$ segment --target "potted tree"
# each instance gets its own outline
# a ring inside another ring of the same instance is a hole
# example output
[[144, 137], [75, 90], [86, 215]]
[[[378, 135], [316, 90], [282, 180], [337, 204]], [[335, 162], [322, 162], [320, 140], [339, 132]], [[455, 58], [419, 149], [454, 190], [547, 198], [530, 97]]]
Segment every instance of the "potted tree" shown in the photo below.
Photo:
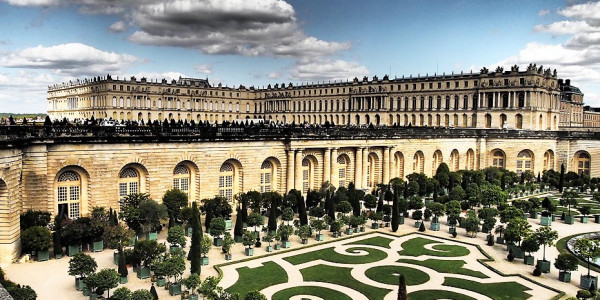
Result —
[[293, 230], [292, 226], [288, 225], [283, 225], [283, 224], [278, 228], [278, 232], [280, 236], [281, 240], [282, 248], [287, 249], [285, 248], [290, 248], [291, 244], [289, 240], [289, 238], [292, 234]]
[[170, 252], [174, 252], [174, 249], [179, 249], [185, 247], [186, 243], [186, 240], [185, 233], [182, 227], [178, 225], [169, 228], [167, 238], [167, 242], [169, 242], [170, 246]]
[[421, 226], [423, 213], [422, 210], [419, 209], [414, 211], [413, 210], [412, 217], [415, 221], [415, 228], [419, 228]]
[[156, 279], [156, 285], [159, 287], [165, 287], [166, 285], [166, 276], [168, 272], [168, 270], [166, 270], [170, 267], [168, 261], [167, 261], [158, 260], [154, 262], [153, 267], [154, 275]]
[[444, 204], [436, 202], [434, 202], [429, 204], [427, 208], [430, 210], [433, 215], [433, 217], [432, 221], [430, 225], [430, 229], [434, 231], [439, 231], [440, 229], [439, 217], [443, 216], [446, 208]]
[[557, 231], [553, 230], [549, 227], [544, 226], [539, 228], [535, 231], [534, 235], [539, 245], [543, 246], [543, 259], [537, 261], [537, 265], [543, 273], [550, 273], [550, 261], [547, 261], [545, 257], [545, 250], [546, 246], [553, 246], [556, 239], [558, 239], [558, 235]]
[[52, 234], [47, 228], [39, 226], [34, 226], [26, 229], [21, 235], [21, 240], [23, 251], [35, 253], [38, 261], [45, 261], [49, 260], [49, 253], [48, 249], [52, 246]]
[[253, 232], [247, 231], [246, 231], [243, 236], [243, 245], [249, 247], [245, 249], [245, 252], [246, 256], [253, 256], [254, 252], [254, 249], [251, 247], [254, 245], [255, 241], [255, 236]]
[[274, 233], [270, 231], [265, 235], [264, 239], [268, 244], [267, 248], [266, 246], [266, 251], [269, 253], [273, 251], [273, 248], [271, 244], [273, 242], [275, 235], [276, 234], [272, 234]]
[[90, 236], [92, 244], [92, 252], [99, 252], [103, 251], [104, 247], [103, 236], [105, 228], [109, 226], [109, 220], [105, 208], [101, 207], [93, 207], [92, 212], [92, 216], [90, 220]]
[[173, 255], [166, 260], [169, 262], [169, 268], [167, 268], [167, 272], [166, 276], [173, 278], [173, 282], [169, 285], [169, 294], [172, 296], [181, 294], [182, 290], [180, 276], [184, 273], [185, 269], [185, 260], [184, 255]]
[[77, 290], [80, 291], [85, 287], [84, 279], [88, 276], [92, 274], [96, 271], [97, 265], [96, 261], [90, 256], [86, 254], [82, 253], [78, 253], [72, 257], [69, 261], [69, 267], [68, 274], [75, 277], [75, 285]]
[[119, 283], [119, 275], [117, 271], [113, 269], [107, 268], [101, 270], [97, 273], [90, 275], [84, 280], [87, 286], [90, 290], [90, 299], [96, 299], [103, 296], [104, 291], [107, 291], [109, 300], [110, 298], [110, 289], [117, 287]]
[[533, 252], [537, 252], [539, 250], [540, 246], [537, 239], [535, 235], [531, 234], [524, 239], [521, 244], [521, 248], [523, 251], [528, 253], [529, 254], [524, 256], [524, 263], [528, 265], [533, 265], [534, 263], [534, 258], [531, 253]]
[[118, 264], [118, 272], [120, 276], [120, 278], [119, 283], [124, 284], [128, 282], [128, 272], [126, 264], [126, 260], [122, 247], [119, 247]]
[[480, 229], [480, 220], [477, 216], [473, 210], [471, 210], [467, 212], [467, 217], [465, 220], [465, 228], [468, 236], [469, 235], [473, 238], [476, 236]]
[[307, 244], [308, 242], [308, 238], [311, 234], [310, 233], [310, 229], [308, 225], [301, 225], [298, 230], [298, 235], [301, 239], [302, 244]]
[[62, 218], [58, 215], [56, 215], [54, 219], [54, 232], [52, 238], [53, 236], [53, 248], [55, 259], [59, 259], [62, 258], [63, 254], [63, 249], [61, 241], [62, 233]]
[[596, 288], [598, 285], [598, 277], [590, 275], [590, 262], [594, 259], [600, 256], [600, 240], [594, 240], [586, 238], [581, 238], [575, 241], [574, 247], [574, 251], [582, 258], [587, 262], [587, 267], [588, 271], [587, 275], [581, 275], [580, 280], [580, 287], [584, 289], [588, 290], [593, 283]]
[[547, 197], [545, 197], [542, 201], [541, 205], [545, 210], [542, 214], [540, 221], [541, 226], [550, 226], [552, 222], [553, 219], [550, 211], [549, 211], [552, 204], [551, 200]]
[[371, 211], [368, 218], [372, 220], [372, 229], [379, 229], [379, 223], [382, 219], [383, 217], [383, 213], [381, 212], [375, 212]]
[[222, 235], [224, 234], [226, 226], [225, 220], [221, 217], [217, 217], [217, 218], [212, 219], [210, 225], [210, 229], [209, 231], [211, 236], [213, 236], [213, 245], [216, 246], [222, 246], [223, 244], [223, 240]]
[[579, 212], [583, 215], [581, 218], [581, 223], [587, 223], [588, 221], [588, 216], [591, 212], [591, 206], [587, 205], [579, 207]]
[[138, 278], [143, 279], [150, 277], [150, 267], [153, 261], [160, 255], [166, 251], [166, 245], [157, 243], [155, 240], [143, 240], [136, 242], [133, 254], [139, 262], [140, 266], [137, 273]]
[[207, 256], [210, 249], [212, 245], [212, 241], [210, 237], [208, 235], [204, 234], [200, 242], [200, 252], [202, 256], [202, 265], [208, 265], [209, 263], [209, 257]]
[[495, 227], [494, 233], [498, 234], [498, 236], [496, 238], [496, 243], [499, 244], [504, 244], [504, 239], [502, 235], [504, 231], [504, 225], [501, 224]]
[[[506, 227], [505, 234], [505, 239], [508, 244], [508, 249], [509, 253], [512, 253], [515, 258], [523, 258], [524, 256], [523, 250], [521, 248], [521, 242], [523, 238], [527, 236], [531, 233], [530, 224], [525, 220], [521, 218], [516, 217], [509, 221]], [[515, 245], [516, 242], [519, 245]]]
[[324, 239], [324, 235], [320, 233], [325, 227], [325, 221], [321, 219], [312, 219], [310, 223], [311, 226], [316, 230], [317, 230], [316, 239], [318, 241], [323, 241]]
[[281, 241], [281, 233], [278, 229], [275, 233], [274, 238], [275, 241], [274, 250], [280, 250], [281, 246], [279, 242]]
[[225, 253], [225, 259], [229, 261], [230, 260], [232, 259], [231, 250], [232, 245], [235, 244], [235, 240], [234, 239], [229, 232], [226, 232], [224, 235], [223, 243], [222, 248], [223, 253]]
[[557, 258], [554, 265], [559, 270], [559, 280], [562, 282], [567, 282], [567, 283], [571, 281], [571, 271], [574, 271], [578, 269], [578, 261], [577, 257], [570, 253], [560, 253]]
[[188, 299], [191, 300], [198, 300], [199, 298], [197, 292], [196, 294], [196, 289], [200, 286], [201, 282], [200, 276], [198, 274], [192, 273], [183, 281], [184, 284], [189, 291], [189, 295]]
[[336, 238], [340, 235], [340, 232], [342, 225], [339, 221], [335, 220], [337, 221], [333, 221], [330, 226], [330, 230], [333, 234], [333, 237]]
[[568, 224], [574, 224], [574, 216], [571, 215], [571, 206], [576, 206], [578, 202], [577, 199], [580, 196], [574, 191], [564, 191], [562, 194], [559, 204], [563, 206], [568, 206], [568, 214], [565, 218], [565, 223]]

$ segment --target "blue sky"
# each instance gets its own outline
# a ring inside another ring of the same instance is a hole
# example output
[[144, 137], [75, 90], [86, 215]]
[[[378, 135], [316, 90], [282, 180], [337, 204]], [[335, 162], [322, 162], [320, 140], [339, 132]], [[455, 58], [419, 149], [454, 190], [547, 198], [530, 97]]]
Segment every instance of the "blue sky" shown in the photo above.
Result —
[[357, 77], [389, 74], [393, 76], [477, 71], [482, 67], [540, 64], [557, 69], [560, 78], [570, 78], [585, 94], [585, 103], [600, 107], [600, 3], [573, 0], [545, 1], [432, 0], [378, 1], [330, 0], [326, 1], [226, 0], [0, 0], [0, 108], [0, 112], [45, 112], [47, 86], [54, 83], [107, 74], [121, 77], [176, 78], [180, 76], [206, 78], [213, 84], [257, 86], [286, 82], [294, 83], [352, 79]]

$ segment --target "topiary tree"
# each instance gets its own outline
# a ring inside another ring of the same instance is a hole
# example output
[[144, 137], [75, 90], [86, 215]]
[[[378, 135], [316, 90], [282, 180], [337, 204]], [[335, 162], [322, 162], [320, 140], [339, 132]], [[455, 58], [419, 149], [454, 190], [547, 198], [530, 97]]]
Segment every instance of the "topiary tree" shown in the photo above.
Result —
[[408, 300], [408, 296], [407, 292], [405, 276], [402, 274], [400, 274], [399, 279], [399, 284], [398, 295], [397, 299], [400, 300]]
[[531, 254], [532, 252], [536, 252], [540, 249], [540, 245], [535, 235], [531, 234], [524, 238], [521, 245], [521, 249], [524, 251], [529, 253], [529, 256], [533, 256]]
[[110, 289], [118, 287], [119, 281], [119, 274], [116, 270], [109, 268], [105, 268], [96, 273], [89, 276], [84, 280], [88, 288], [92, 291], [92, 287], [95, 287], [95, 294], [102, 295], [105, 290], [108, 294], [108, 298], [110, 299]]
[[543, 246], [543, 261], [546, 261], [545, 256], [545, 250], [546, 246], [552, 246], [554, 245], [554, 241], [558, 239], [558, 235], [557, 231], [553, 230], [548, 226], [542, 226], [535, 230], [534, 236], [537, 241], [539, 245]]
[[184, 279], [183, 283], [190, 292], [190, 294], [195, 295], [196, 295], [196, 289], [200, 286], [201, 282], [200, 276], [198, 274], [192, 273], [185, 279]]
[[286, 222], [286, 225], [289, 225], [289, 222], [293, 220], [294, 216], [294, 213], [292, 209], [288, 207], [286, 207], [282, 212], [282, 221]]
[[245, 295], [244, 300], [267, 300], [266, 296], [264, 295], [260, 292], [256, 290], [254, 290], [249, 292]]
[[131, 300], [155, 300], [151, 292], [150, 294], [150, 291], [143, 289], [138, 289], [131, 294]]
[[166, 251], [165, 245], [159, 243], [155, 240], [142, 240], [135, 243], [133, 255], [138, 258], [141, 264], [145, 267], [150, 267], [154, 259], [156, 259], [158, 256]]
[[262, 226], [263, 224], [263, 219], [262, 217], [259, 213], [253, 212], [249, 215], [248, 220], [248, 226], [254, 227], [255, 236], [258, 231], [257, 230], [257, 226]]
[[178, 189], [172, 189], [166, 191], [162, 199], [163, 203], [166, 207], [168, 215], [169, 221], [169, 228], [175, 225], [175, 221], [180, 214], [181, 207], [187, 207], [188, 203], [188, 195], [180, 190]]
[[476, 236], [479, 231], [480, 220], [477, 216], [475, 212], [476, 211], [471, 210], [467, 212], [467, 217], [465, 220], [465, 228], [467, 233], [470, 233], [472, 238]]
[[578, 209], [581, 214], [585, 217], [591, 213], [591, 206], [587, 205], [579, 207], [579, 209]]
[[61, 242], [62, 230], [62, 218], [58, 215], [56, 215], [54, 219], [54, 231], [55, 231], [53, 235], [53, 248], [54, 254], [57, 258], [63, 255], [63, 251]]
[[39, 226], [34, 226], [26, 229], [21, 235], [21, 241], [22, 247], [25, 252], [29, 252], [33, 251], [37, 254], [38, 251], [47, 251], [52, 245], [52, 234], [47, 228]]
[[210, 224], [210, 235], [214, 237], [219, 237], [224, 234], [226, 225], [225, 221], [222, 217], [213, 218]]
[[298, 212], [301, 226], [302, 225], [306, 225], [308, 224], [308, 220], [306, 208], [304, 200], [304, 197], [300, 196], [301, 197], [297, 197], [297, 202]]
[[572, 254], [570, 253], [562, 253], [560, 254], [559, 254], [554, 264], [557, 269], [563, 272], [569, 272], [574, 271], [578, 269], [578, 258]]
[[578, 202], [577, 199], [579, 196], [577, 192], [571, 191], [567, 191], [563, 192], [559, 203], [563, 206], [568, 206], [568, 215], [571, 216], [571, 206], [576, 206]]
[[251, 249], [255, 242], [255, 236], [253, 232], [247, 231], [246, 231], [243, 236], [243, 245], [248, 247], [248, 249]]
[[588, 270], [587, 277], [590, 277], [590, 262], [595, 258], [600, 257], [600, 240], [594, 240], [586, 238], [581, 238], [575, 241], [574, 247], [574, 251], [585, 260], [587, 261], [587, 268]]
[[432, 222], [437, 223], [439, 222], [439, 217], [443, 216], [445, 212], [446, 208], [444, 204], [436, 202], [431, 202], [427, 207], [434, 217]]
[[363, 200], [364, 202], [364, 206], [370, 210], [368, 211], [372, 211], [377, 205], [377, 199], [374, 195], [370, 194], [366, 194]]
[[131, 290], [128, 288], [124, 286], [116, 289], [113, 293], [112, 300], [130, 300], [131, 298]]
[[126, 260], [122, 247], [119, 247], [119, 251], [118, 256], [119, 254], [118, 263], [118, 272], [121, 278], [122, 277], [126, 277], [128, 276], [128, 272], [126, 264]]
[[79, 279], [85, 278], [92, 274], [96, 271], [97, 265], [96, 261], [90, 255], [82, 253], [76, 253], [69, 261], [69, 265], [68, 274], [75, 277]]
[[182, 227], [180, 226], [173, 226], [168, 230], [167, 242], [172, 246], [184, 248], [186, 244], [186, 240], [185, 233]]
[[510, 221], [506, 227], [505, 232], [505, 240], [508, 242], [516, 243], [520, 246], [523, 238], [531, 234], [531, 225], [527, 221], [520, 218], [515, 218]]
[[203, 235], [200, 245], [200, 252], [203, 257], [207, 257], [208, 251], [209, 253], [211, 246], [212, 248], [212, 241], [208, 235]]
[[200, 223], [200, 214], [196, 202], [193, 202], [192, 207], [192, 218], [191, 223], [192, 229], [192, 233], [190, 250], [188, 259], [192, 260], [190, 269], [191, 273], [197, 274], [199, 275], [201, 271], [200, 248], [201, 239], [202, 235], [202, 229]]

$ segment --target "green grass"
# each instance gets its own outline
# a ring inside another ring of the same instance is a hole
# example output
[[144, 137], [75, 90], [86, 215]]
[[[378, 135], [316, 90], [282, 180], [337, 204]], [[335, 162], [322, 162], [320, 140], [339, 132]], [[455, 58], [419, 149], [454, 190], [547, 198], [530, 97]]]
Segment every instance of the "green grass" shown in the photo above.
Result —
[[441, 273], [445, 273], [458, 274], [476, 277], [479, 278], [490, 278], [482, 273], [478, 271], [474, 271], [469, 269], [463, 268], [465, 262], [461, 260], [448, 260], [428, 259], [424, 261], [420, 261], [408, 259], [401, 259], [397, 261], [400, 262], [423, 266], [434, 270]]
[[366, 270], [365, 275], [369, 278], [377, 282], [393, 285], [397, 285], [399, 280], [399, 274], [404, 274], [406, 281], [406, 286], [417, 285], [427, 282], [430, 278], [428, 274], [422, 271], [412, 268], [404, 266], [378, 266]]
[[287, 282], [288, 278], [287, 274], [283, 268], [274, 262], [266, 262], [260, 267], [252, 268], [244, 267], [238, 268], [239, 278], [235, 284], [227, 289], [228, 292], [233, 293], [239, 293], [243, 299], [247, 292], [254, 290], [261, 290], [267, 287], [278, 284]]
[[434, 247], [431, 248], [438, 251], [434, 251], [424, 248], [425, 245], [433, 243], [442, 243], [440, 242], [431, 240], [419, 237], [408, 240], [401, 245], [403, 249], [397, 253], [401, 255], [412, 256], [419, 256], [423, 255], [443, 257], [456, 257], [469, 255], [470, 251], [466, 248], [462, 246], [441, 244], [432, 246]]
[[[560, 253], [570, 253], [570, 251], [566, 248], [566, 244], [570, 239], [579, 235], [585, 234], [587, 233], [580, 233], [582, 234], [577, 234], [569, 236], [562, 238], [557, 241], [555, 246], [559, 252]], [[587, 262], [583, 260], [578, 257], [578, 261], [580, 266], [584, 268], [584, 270], [579, 270], [583, 273], [585, 272], [587, 275]], [[590, 264], [590, 268], [592, 271], [599, 272], [600, 274], [600, 268], [597, 267], [592, 264]]]
[[347, 249], [346, 252], [350, 252], [360, 250], [368, 252], [367, 255], [350, 256], [340, 254], [334, 251], [334, 247], [333, 247], [315, 251], [284, 258], [285, 260], [294, 265], [300, 264], [320, 259], [328, 262], [352, 264], [360, 264], [376, 262], [386, 258], [387, 254], [383, 251], [375, 249], [362, 247], [352, 247]]
[[392, 239], [387, 238], [378, 236], [370, 238], [361, 240], [346, 244], [349, 245], [368, 245], [377, 246], [385, 248], [390, 249], [390, 242], [392, 242]]
[[319, 297], [323, 299], [331, 299], [348, 300], [352, 300], [352, 298], [338, 291], [327, 288], [316, 286], [302, 286], [298, 287], [288, 288], [277, 292], [273, 295], [272, 300], [285, 300], [289, 299], [293, 296], [302, 295], [310, 295]]
[[392, 290], [374, 287], [360, 282], [351, 276], [351, 268], [346, 268], [321, 265], [315, 265], [301, 270], [305, 282], [306, 281], [325, 282], [347, 287], [356, 290], [368, 298], [373, 300], [382, 299]]
[[478, 300], [466, 295], [450, 291], [440, 290], [422, 290], [414, 292], [408, 294], [409, 299], [428, 300], [446, 299], [463, 300]]
[[530, 289], [518, 283], [514, 282], [486, 283], [480, 283], [468, 280], [456, 278], [446, 277], [443, 285], [472, 291], [489, 297], [496, 300], [505, 299], [527, 299], [532, 296], [524, 292]]

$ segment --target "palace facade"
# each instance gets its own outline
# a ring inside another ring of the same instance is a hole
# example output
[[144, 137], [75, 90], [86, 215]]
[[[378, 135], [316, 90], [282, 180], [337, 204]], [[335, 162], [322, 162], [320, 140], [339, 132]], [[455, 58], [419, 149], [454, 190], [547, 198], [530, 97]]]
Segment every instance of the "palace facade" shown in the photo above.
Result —
[[[168, 189], [177, 188], [188, 194], [191, 202], [221, 195], [234, 202], [236, 194], [252, 190], [286, 192], [293, 188], [306, 192], [328, 181], [338, 188], [354, 182], [358, 188], [368, 190], [381, 183], [416, 172], [431, 176], [442, 162], [447, 163], [451, 171], [481, 169], [491, 166], [505, 168], [518, 173], [530, 171], [535, 174], [564, 165], [568, 170], [600, 178], [600, 166], [593, 161], [600, 156], [600, 133], [586, 130], [564, 130], [584, 126], [583, 94], [568, 81], [558, 80], [555, 72], [531, 65], [524, 71], [484, 70], [477, 74], [456, 74], [394, 79], [388, 77], [298, 86], [276, 85], [264, 89], [212, 87], [207, 80], [183, 79], [176, 81], [114, 80], [110, 76], [50, 87], [48, 94], [48, 111], [51, 117], [60, 119], [109, 118], [120, 120], [177, 120], [218, 122], [248, 119], [263, 119], [298, 124], [306, 122], [312, 126], [231, 127], [221, 126], [145, 127], [55, 126], [0, 126], [0, 263], [11, 262], [20, 255], [19, 215], [29, 209], [66, 213], [71, 218], [86, 217], [94, 206], [119, 209], [120, 199], [128, 194], [142, 192], [159, 201]], [[327, 123], [334, 126], [314, 126]]]

